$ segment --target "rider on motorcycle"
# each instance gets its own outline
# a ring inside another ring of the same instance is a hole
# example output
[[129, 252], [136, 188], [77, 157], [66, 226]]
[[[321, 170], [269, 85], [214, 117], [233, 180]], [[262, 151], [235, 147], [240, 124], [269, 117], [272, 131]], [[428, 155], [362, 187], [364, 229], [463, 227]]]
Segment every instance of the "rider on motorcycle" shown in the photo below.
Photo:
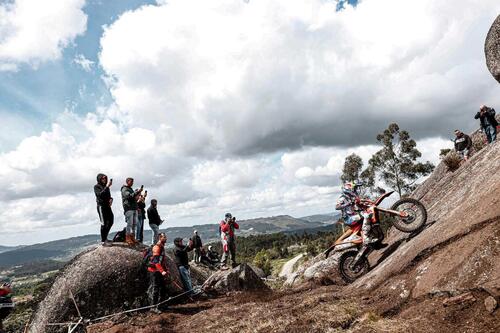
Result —
[[336, 210], [341, 210], [344, 224], [350, 227], [357, 222], [362, 222], [362, 238], [364, 246], [365, 245], [379, 241], [377, 240], [379, 239], [370, 237], [371, 224], [370, 222], [372, 211], [364, 211], [357, 205], [360, 201], [360, 197], [356, 190], [363, 184], [355, 181], [345, 183], [342, 188], [342, 195], [340, 196], [336, 205]]

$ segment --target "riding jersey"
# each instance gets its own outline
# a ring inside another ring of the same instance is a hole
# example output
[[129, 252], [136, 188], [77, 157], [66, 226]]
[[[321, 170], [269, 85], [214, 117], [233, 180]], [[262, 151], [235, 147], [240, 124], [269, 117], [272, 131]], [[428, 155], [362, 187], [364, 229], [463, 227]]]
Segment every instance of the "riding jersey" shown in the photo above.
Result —
[[354, 198], [348, 196], [343, 193], [337, 201], [336, 209], [342, 211], [342, 217], [346, 225], [351, 225], [358, 221], [362, 218], [358, 211], [359, 210], [356, 205]]

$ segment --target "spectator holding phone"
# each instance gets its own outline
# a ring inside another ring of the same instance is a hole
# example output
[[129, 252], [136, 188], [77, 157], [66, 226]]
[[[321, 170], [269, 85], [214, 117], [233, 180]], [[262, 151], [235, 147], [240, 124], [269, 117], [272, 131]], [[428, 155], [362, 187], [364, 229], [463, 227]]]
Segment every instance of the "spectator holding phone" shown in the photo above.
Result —
[[97, 176], [97, 183], [94, 187], [94, 192], [96, 197], [97, 209], [98, 214], [101, 226], [100, 229], [101, 241], [104, 246], [112, 242], [107, 239], [110, 230], [114, 222], [114, 215], [111, 208], [113, 200], [110, 193], [110, 188], [112, 185], [113, 180], [111, 178], [108, 183], [108, 178], [105, 174], [99, 173]]
[[145, 202], [147, 195], [147, 191], [144, 191], [144, 194], [139, 195], [139, 197], [137, 201], [138, 209], [138, 216], [136, 232], [136, 240], [141, 243], [143, 242], [144, 221], [146, 218], [146, 213], [145, 209], [146, 205]]
[[123, 208], [124, 210], [125, 220], [127, 225], [126, 234], [126, 243], [129, 245], [134, 245], [138, 243], [135, 238], [137, 224], [138, 214], [138, 205], [137, 203], [138, 197], [142, 192], [145, 186], [141, 185], [140, 189], [133, 190], [134, 179], [130, 177], [126, 179], [126, 184], [122, 186], [121, 191]]

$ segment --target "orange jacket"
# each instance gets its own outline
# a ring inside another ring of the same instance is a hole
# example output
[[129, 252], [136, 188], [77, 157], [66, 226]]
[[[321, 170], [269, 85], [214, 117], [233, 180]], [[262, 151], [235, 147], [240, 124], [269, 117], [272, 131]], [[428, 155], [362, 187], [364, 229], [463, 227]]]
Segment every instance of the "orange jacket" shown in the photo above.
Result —
[[150, 265], [148, 265], [148, 271], [151, 272], [157, 272], [157, 271], [161, 273], [166, 272], [168, 273], [168, 269], [166, 266], [165, 252], [164, 245], [159, 242], [153, 247], [152, 252], [152, 256], [150, 260]]

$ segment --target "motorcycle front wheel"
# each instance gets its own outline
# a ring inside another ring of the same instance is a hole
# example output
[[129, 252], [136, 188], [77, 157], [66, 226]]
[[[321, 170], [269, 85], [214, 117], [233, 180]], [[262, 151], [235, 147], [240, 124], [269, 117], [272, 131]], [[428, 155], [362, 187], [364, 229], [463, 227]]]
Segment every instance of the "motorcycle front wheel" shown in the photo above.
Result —
[[406, 213], [407, 217], [393, 216], [393, 223], [394, 227], [403, 232], [407, 232], [407, 233], [416, 231], [423, 227], [427, 220], [427, 212], [423, 204], [419, 201], [415, 199], [411, 198], [404, 198], [399, 200], [392, 205], [391, 210], [393, 210]]
[[366, 257], [361, 258], [357, 264], [353, 267], [351, 267], [354, 260], [358, 253], [358, 251], [347, 251], [342, 254], [339, 259], [338, 267], [341, 278], [347, 283], [352, 283], [361, 276], [365, 274], [369, 269], [369, 265], [368, 261]]

